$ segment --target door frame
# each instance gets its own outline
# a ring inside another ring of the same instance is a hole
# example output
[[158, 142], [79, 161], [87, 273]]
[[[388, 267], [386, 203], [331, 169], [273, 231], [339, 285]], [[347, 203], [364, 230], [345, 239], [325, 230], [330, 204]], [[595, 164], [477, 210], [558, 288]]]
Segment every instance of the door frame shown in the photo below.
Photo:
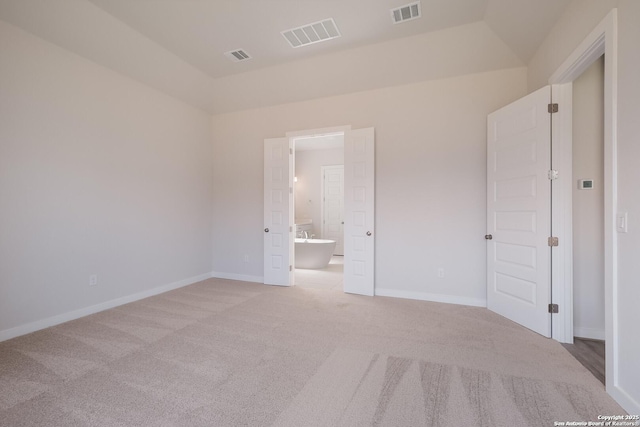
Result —
[[552, 117], [553, 161], [552, 168], [560, 171], [561, 177], [568, 178], [557, 182], [552, 195], [552, 219], [554, 236], [558, 236], [561, 243], [557, 250], [552, 250], [552, 265], [558, 267], [552, 269], [552, 301], [561, 307], [559, 315], [554, 317], [552, 335], [557, 341], [573, 343], [573, 301], [572, 200], [572, 82], [584, 72], [590, 65], [604, 54], [605, 60], [604, 83], [604, 273], [605, 307], [606, 373], [606, 391], [617, 400], [624, 399], [624, 394], [618, 387], [618, 345], [617, 292], [618, 286], [616, 213], [617, 209], [617, 74], [617, 9], [612, 9], [608, 14], [567, 58], [549, 79], [552, 89], [552, 102], [560, 105], [559, 112]]

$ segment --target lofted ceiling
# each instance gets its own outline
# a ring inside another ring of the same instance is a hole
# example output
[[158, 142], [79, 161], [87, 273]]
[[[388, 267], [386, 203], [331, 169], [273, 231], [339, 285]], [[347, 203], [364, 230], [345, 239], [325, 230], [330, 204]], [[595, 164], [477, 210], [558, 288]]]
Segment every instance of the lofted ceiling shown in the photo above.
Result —
[[[0, 0], [0, 19], [10, 23], [73, 52], [213, 113], [220, 113], [306, 99], [494, 69], [526, 65], [570, 0], [421, 0], [422, 18], [393, 25], [390, 9], [409, 4], [409, 0]], [[332, 17], [342, 35], [337, 39], [293, 49], [280, 33], [285, 30], [323, 20]], [[250, 60], [234, 63], [223, 53], [241, 48], [252, 56]]]

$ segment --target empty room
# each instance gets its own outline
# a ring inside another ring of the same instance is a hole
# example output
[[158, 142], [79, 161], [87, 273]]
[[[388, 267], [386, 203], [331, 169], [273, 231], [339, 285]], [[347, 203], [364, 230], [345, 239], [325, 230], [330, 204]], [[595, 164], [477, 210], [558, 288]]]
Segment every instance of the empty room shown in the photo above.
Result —
[[366, 426], [476, 426], [640, 425], [640, 194], [634, 184], [640, 177], [640, 59], [640, 2], [633, 0], [295, 0], [0, 0], [0, 426]]

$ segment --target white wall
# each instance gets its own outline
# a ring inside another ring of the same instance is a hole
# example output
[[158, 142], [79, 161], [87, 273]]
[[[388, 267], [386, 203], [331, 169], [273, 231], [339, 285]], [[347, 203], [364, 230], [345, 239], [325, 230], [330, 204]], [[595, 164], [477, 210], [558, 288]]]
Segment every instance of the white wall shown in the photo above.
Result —
[[[131, 298], [155, 292], [161, 287], [177, 286], [206, 276], [211, 271], [212, 159], [210, 115], [102, 67], [0, 21], [0, 340], [88, 313]], [[88, 287], [90, 274], [98, 274], [98, 285]]]
[[337, 165], [344, 165], [344, 149], [325, 149], [323, 150], [311, 150], [297, 151], [295, 159], [295, 174], [299, 180], [295, 184], [295, 218], [311, 218], [313, 222], [313, 232], [317, 238], [321, 238], [322, 226], [322, 193], [321, 195], [322, 181], [321, 172], [322, 166]]
[[637, 258], [640, 251], [640, 194], [636, 185], [640, 180], [640, 139], [640, 85], [637, 80], [640, 75], [640, 50], [637, 45], [640, 38], [640, 3], [636, 0], [574, 0], [563, 14], [531, 62], [529, 69], [529, 89], [533, 90], [546, 82], [551, 75], [597, 24], [604, 18], [611, 8], [618, 6], [618, 71], [617, 116], [618, 211], [629, 213], [629, 233], [618, 235], [618, 285], [616, 298], [617, 310], [613, 313], [618, 329], [617, 341], [619, 350], [617, 363], [618, 373], [615, 388], [611, 392], [629, 413], [640, 413], [640, 364], [637, 359], [640, 352], [640, 311], [639, 307], [640, 295], [640, 263]]
[[587, 35], [598, 25], [611, 9], [617, 5], [618, 0], [574, 0], [569, 4], [536, 53], [527, 66], [528, 70], [528, 84], [530, 92], [549, 84], [548, 79], [559, 67]]
[[[488, 113], [524, 95], [526, 86], [526, 69], [516, 68], [388, 88], [223, 115], [213, 116], [214, 146], [214, 241], [226, 243], [214, 247], [214, 271], [230, 276], [240, 276], [262, 280], [263, 205], [263, 138], [283, 136], [290, 131], [349, 125], [354, 128], [375, 127], [376, 138], [376, 292], [394, 295], [482, 305], [486, 300], [486, 187], [486, 117]], [[445, 279], [437, 279], [438, 267], [445, 268]], [[245, 254], [249, 255], [250, 263], [242, 262]]]
[[[604, 125], [604, 59], [602, 58], [590, 66], [573, 84], [573, 232], [574, 336], [602, 340], [605, 336], [604, 305]], [[578, 179], [594, 179], [594, 188], [589, 190], [579, 190]]]

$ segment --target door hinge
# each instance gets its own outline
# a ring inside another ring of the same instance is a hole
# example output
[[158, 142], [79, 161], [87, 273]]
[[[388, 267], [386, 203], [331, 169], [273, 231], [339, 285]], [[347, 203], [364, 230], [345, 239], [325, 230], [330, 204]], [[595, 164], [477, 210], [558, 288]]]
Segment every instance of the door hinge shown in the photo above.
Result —
[[293, 227], [291, 225], [289, 228], [289, 232], [292, 232], [293, 231]]
[[293, 194], [293, 189], [294, 188], [290, 187], [290, 194]]
[[290, 155], [294, 154], [293, 153], [293, 149], [291, 148], [289, 148]]
[[292, 269], [292, 265], [289, 266], [289, 270], [291, 273]]
[[549, 104], [548, 105], [548, 113], [553, 114], [553, 113], [557, 113], [559, 109], [559, 107], [557, 103], [551, 103]]
[[559, 175], [559, 172], [556, 170], [549, 170], [548, 173], [548, 179], [550, 180], [554, 180], [558, 179]]
[[548, 307], [548, 312], [554, 314], [559, 313], [559, 309], [558, 304], [549, 304]]
[[557, 247], [559, 243], [558, 238], [559, 237], [549, 237], [548, 240], [548, 246], [553, 247]]

